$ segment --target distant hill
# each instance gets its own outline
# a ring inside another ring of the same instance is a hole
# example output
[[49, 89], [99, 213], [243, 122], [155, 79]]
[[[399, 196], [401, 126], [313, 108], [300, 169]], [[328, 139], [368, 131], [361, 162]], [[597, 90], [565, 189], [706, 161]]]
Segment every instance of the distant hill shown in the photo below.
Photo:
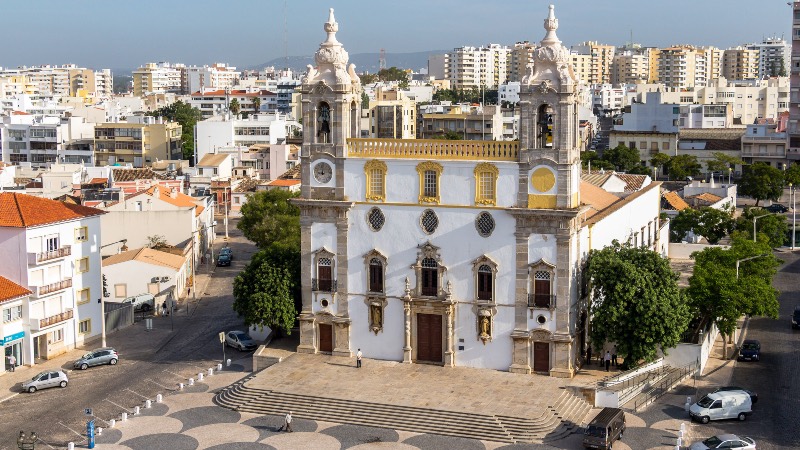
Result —
[[[421, 68], [427, 68], [428, 56], [432, 54], [439, 54], [446, 53], [448, 50], [433, 50], [429, 51], [408, 53], [386, 53], [386, 67], [394, 67], [417, 70]], [[379, 69], [379, 53], [359, 53], [357, 54], [350, 54], [350, 63], [356, 64], [356, 71], [360, 73], [366, 71], [370, 73], [376, 73]], [[314, 65], [314, 59], [312, 54], [307, 56], [290, 56], [288, 59], [288, 64], [290, 68], [296, 71], [305, 71], [307, 65]], [[248, 69], [263, 69], [264, 67], [273, 66], [277, 68], [285, 68], [287, 59], [282, 57], [273, 59], [257, 66], [251, 67]]]

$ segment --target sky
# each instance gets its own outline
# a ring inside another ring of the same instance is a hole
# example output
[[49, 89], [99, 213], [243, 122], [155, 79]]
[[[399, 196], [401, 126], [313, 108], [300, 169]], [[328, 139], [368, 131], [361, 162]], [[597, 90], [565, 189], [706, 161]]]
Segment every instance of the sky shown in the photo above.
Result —
[[166, 61], [200, 65], [223, 62], [242, 68], [257, 66], [277, 57], [312, 55], [325, 37], [322, 26], [327, 18], [328, 8], [333, 7], [340, 30], [337, 36], [349, 53], [376, 53], [383, 47], [387, 53], [417, 52], [494, 43], [508, 45], [525, 40], [538, 42], [544, 35], [542, 23], [552, 2], [559, 22], [558, 36], [567, 47], [590, 39], [617, 46], [632, 41], [648, 46], [665, 46], [681, 43], [727, 47], [759, 41], [764, 37], [784, 35], [788, 41], [791, 37], [791, 9], [784, 0], [484, 0], [43, 0], [1, 0], [4, 19], [0, 32], [0, 67], [71, 63], [90, 68], [132, 69], [148, 62]]

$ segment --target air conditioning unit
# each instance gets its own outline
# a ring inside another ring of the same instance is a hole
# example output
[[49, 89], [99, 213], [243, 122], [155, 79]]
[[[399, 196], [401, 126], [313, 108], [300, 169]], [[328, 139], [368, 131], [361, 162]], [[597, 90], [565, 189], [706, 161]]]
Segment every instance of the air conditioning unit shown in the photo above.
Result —
[[163, 276], [165, 277], [161, 277], [160, 281], [161, 283], [165, 283], [169, 281], [170, 279], [170, 277], [168, 276]]
[[154, 277], [151, 279], [151, 283], [158, 283], [160, 279], [159, 277]]

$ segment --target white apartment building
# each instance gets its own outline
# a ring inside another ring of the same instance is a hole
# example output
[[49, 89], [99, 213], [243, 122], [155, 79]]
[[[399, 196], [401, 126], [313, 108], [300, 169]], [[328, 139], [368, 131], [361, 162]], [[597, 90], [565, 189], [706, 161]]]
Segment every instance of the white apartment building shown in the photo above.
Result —
[[620, 86], [616, 86], [609, 84], [603, 84], [601, 85], [595, 85], [591, 90], [591, 94], [592, 98], [591, 102], [593, 111], [614, 113], [620, 111], [627, 105], [626, 98], [626, 89]]
[[379, 87], [374, 91], [374, 98], [369, 101], [369, 137], [376, 138], [412, 139], [416, 137], [417, 116], [416, 101], [409, 98], [399, 89]]
[[[28, 67], [24, 66], [13, 69], [6, 69], [0, 68], [0, 77], [15, 76], [21, 76], [25, 78], [25, 83], [34, 87], [40, 95], [52, 95], [66, 97], [82, 97], [109, 98], [113, 93], [113, 75], [109, 69], [93, 70], [71, 64], [60, 66], [54, 66], [48, 65]], [[31, 93], [30, 89], [26, 88], [25, 93]]]
[[190, 105], [200, 110], [204, 117], [210, 117], [216, 115], [227, 113], [229, 109], [230, 102], [236, 99], [240, 106], [240, 114], [254, 114], [276, 112], [278, 109], [277, 94], [268, 90], [260, 89], [260, 90], [220, 89], [222, 90], [212, 90], [192, 91], [191, 98], [187, 101]]
[[721, 54], [712, 47], [675, 46], [667, 48], [659, 49], [656, 67], [655, 76], [656, 81], [670, 88], [681, 89], [687, 89], [697, 86], [705, 86], [713, 78], [719, 64], [716, 59]]
[[[579, 62], [579, 69], [576, 69], [576, 75], [584, 82], [590, 84], [611, 83], [611, 69], [614, 58], [615, 50], [615, 46], [602, 44], [595, 41], [587, 41], [571, 47], [570, 50], [573, 55], [583, 55], [585, 58], [572, 58], [574, 64]], [[588, 73], [582, 69], [587, 65], [587, 56], [588, 58]]]
[[53, 116], [49, 115], [13, 114], [4, 116], [0, 125], [0, 143], [2, 161], [15, 164], [22, 163], [29, 163], [34, 167], [45, 167], [48, 163], [63, 162], [69, 162], [93, 164], [93, 154], [91, 146], [80, 145], [80, 142], [92, 140], [94, 132], [94, 123], [88, 123], [81, 117]]
[[140, 97], [153, 93], [181, 93], [183, 84], [183, 73], [185, 69], [185, 65], [181, 64], [171, 64], [167, 62], [160, 62], [158, 63], [148, 63], [132, 72], [133, 84], [133, 95]]
[[745, 45], [745, 48], [758, 51], [758, 78], [765, 78], [777, 76], [788, 76], [791, 64], [791, 45], [781, 38], [773, 37], [763, 39], [761, 43], [754, 43]]
[[782, 168], [787, 162], [786, 156], [787, 138], [785, 127], [781, 127], [779, 121], [767, 120], [760, 120], [759, 123], [747, 125], [745, 134], [741, 137], [742, 145], [742, 149], [741, 157], [745, 162], [750, 164], [758, 162], [762, 162], [777, 168]]
[[291, 137], [302, 128], [300, 124], [289, 116], [281, 113], [251, 115], [242, 119], [233, 119], [228, 115], [214, 116], [197, 123], [195, 136], [196, 142], [196, 158], [200, 158], [208, 153], [215, 153], [217, 148], [236, 146], [243, 146], [247, 147], [257, 144], [281, 144], [286, 142], [287, 137]]
[[785, 77], [772, 78], [763, 80], [752, 80], [748, 82], [738, 82], [729, 81], [723, 77], [716, 80], [708, 86], [697, 90], [696, 95], [696, 102], [702, 104], [730, 104], [735, 125], [742, 126], [754, 123], [756, 119], [762, 118], [769, 119], [777, 119], [781, 112], [788, 111], [789, 105], [789, 79]]
[[501, 103], [505, 101], [510, 103], [515, 104], [519, 102], [520, 82], [516, 81], [512, 81], [505, 84], [500, 85], [498, 89], [498, 101]]
[[615, 85], [633, 83], [641, 83], [648, 82], [650, 78], [650, 54], [649, 49], [637, 48], [639, 49], [626, 49], [615, 53], [613, 59], [611, 74], [611, 83]]
[[491, 44], [481, 47], [475, 47], [467, 46], [456, 48], [446, 55], [445, 68], [445, 78], [449, 80], [453, 88], [468, 89], [484, 87], [489, 88], [495, 88], [507, 81], [509, 74], [511, 50], [507, 47], [496, 44]]
[[730, 104], [709, 104], [705, 105], [693, 104], [682, 104], [680, 107], [680, 113], [679, 126], [681, 129], [688, 128], [727, 128], [733, 126], [732, 109]]
[[31, 292], [9, 304], [11, 311], [7, 313], [5, 302], [0, 301], [4, 316], [3, 333], [3, 344], [17, 356], [18, 364], [33, 365], [38, 360], [52, 358], [83, 344], [101, 334], [101, 304], [97, 301], [102, 294], [100, 246], [100, 216], [104, 213], [97, 209], [50, 200], [17, 193], [0, 193], [0, 260], [0, 276]]
[[185, 86], [182, 87], [185, 94], [189, 94], [200, 91], [209, 90], [213, 91], [231, 88], [238, 82], [242, 72], [237, 71], [235, 67], [222, 63], [216, 63], [210, 66], [206, 65], [202, 66], [189, 66], [185, 68]]

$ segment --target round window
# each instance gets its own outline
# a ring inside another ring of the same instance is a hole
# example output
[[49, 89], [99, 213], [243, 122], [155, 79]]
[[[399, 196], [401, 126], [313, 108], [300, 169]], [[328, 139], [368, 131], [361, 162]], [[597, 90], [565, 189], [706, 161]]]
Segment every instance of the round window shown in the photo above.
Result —
[[477, 217], [475, 221], [475, 225], [478, 232], [481, 236], [486, 237], [491, 235], [495, 227], [495, 222], [491, 214], [487, 212], [481, 212]]
[[434, 211], [430, 209], [426, 209], [423, 213], [420, 219], [420, 224], [422, 228], [427, 234], [431, 234], [435, 232], [439, 224], [438, 218]]
[[322, 299], [321, 301], [321, 305], [324, 307], [328, 307], [329, 303], [330, 302], [326, 299]]
[[544, 315], [539, 315], [536, 320], [541, 325], [545, 324], [547, 320]]
[[367, 220], [371, 229], [374, 231], [378, 231], [382, 228], [385, 223], [385, 216], [379, 208], [375, 207], [370, 210], [367, 216]]

